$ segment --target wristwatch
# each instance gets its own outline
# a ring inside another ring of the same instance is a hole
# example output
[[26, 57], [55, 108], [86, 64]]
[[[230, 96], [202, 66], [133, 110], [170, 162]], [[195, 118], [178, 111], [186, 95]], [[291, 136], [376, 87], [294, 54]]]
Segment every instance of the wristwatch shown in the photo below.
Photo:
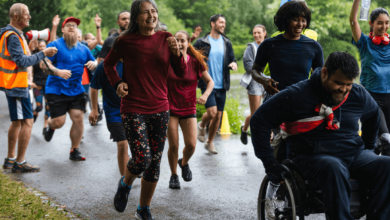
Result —
[[98, 26], [96, 28], [98, 29], [102, 27]]

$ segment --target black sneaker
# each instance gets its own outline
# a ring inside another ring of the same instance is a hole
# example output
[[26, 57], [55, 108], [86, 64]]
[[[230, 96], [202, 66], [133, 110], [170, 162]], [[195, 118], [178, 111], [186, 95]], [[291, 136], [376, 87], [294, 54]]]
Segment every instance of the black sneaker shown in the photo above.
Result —
[[53, 136], [55, 130], [50, 128], [49, 125], [46, 130], [44, 132], [44, 139], [48, 142], [50, 142]]
[[180, 189], [181, 187], [180, 188], [180, 184], [178, 176], [179, 175], [173, 174], [170, 179], [169, 184], [169, 188], [174, 189]]
[[85, 157], [81, 155], [81, 153], [78, 148], [74, 148], [74, 149], [70, 151], [70, 155], [69, 159], [71, 160], [78, 161], [85, 161], [86, 159]]
[[136, 219], [143, 220], [154, 220], [154, 219], [151, 214], [149, 207], [150, 206], [143, 207], [142, 209], [139, 205], [137, 211], [135, 215]]
[[38, 172], [40, 171], [40, 167], [36, 166], [33, 166], [29, 164], [25, 161], [24, 163], [20, 164], [19, 165], [16, 161], [14, 164], [12, 169], [12, 173], [21, 173], [34, 172]]
[[240, 138], [241, 142], [245, 145], [247, 145], [248, 141], [248, 133], [243, 131], [243, 126], [241, 126], [241, 134]]
[[98, 119], [97, 117], [97, 122], [100, 122], [102, 120], [103, 116], [103, 110], [102, 108], [99, 112]]
[[47, 127], [44, 127], [43, 129], [43, 133], [41, 134], [45, 135], [45, 131], [47, 130]]
[[34, 120], [34, 124], [35, 123], [38, 116], [39, 115], [33, 115]]
[[5, 158], [3, 166], [3, 169], [12, 169], [14, 165], [15, 161], [16, 160], [10, 160], [9, 158]]
[[130, 193], [131, 187], [130, 187], [123, 183], [125, 176], [124, 176], [122, 177], [121, 177], [118, 184], [118, 188], [114, 198], [114, 205], [115, 209], [119, 212], [121, 212], [125, 211], [127, 206], [129, 193]]
[[189, 167], [189, 166], [188, 162], [185, 166], [182, 166], [182, 159], [179, 159], [178, 162], [179, 166], [182, 170], [182, 177], [184, 181], [188, 182], [192, 180], [192, 173]]

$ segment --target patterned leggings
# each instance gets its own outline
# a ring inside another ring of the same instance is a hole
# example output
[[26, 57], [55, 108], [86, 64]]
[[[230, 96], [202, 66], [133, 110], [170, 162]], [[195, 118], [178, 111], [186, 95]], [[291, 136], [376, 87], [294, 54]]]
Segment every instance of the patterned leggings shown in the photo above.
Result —
[[127, 167], [130, 172], [135, 175], [140, 175], [143, 171], [143, 177], [145, 181], [155, 183], [158, 181], [160, 172], [160, 165], [165, 143], [169, 117], [169, 111], [155, 114], [148, 114], [126, 113], [122, 115], [125, 130], [132, 156], [128, 163]]

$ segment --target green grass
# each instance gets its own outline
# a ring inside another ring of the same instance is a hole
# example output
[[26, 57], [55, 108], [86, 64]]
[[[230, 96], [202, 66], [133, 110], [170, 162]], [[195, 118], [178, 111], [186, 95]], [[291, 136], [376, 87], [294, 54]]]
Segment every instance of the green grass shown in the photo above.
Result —
[[[69, 219], [63, 213], [56, 210], [56, 208], [52, 207], [48, 204], [42, 202], [42, 200], [30, 192], [26, 190], [22, 183], [11, 180], [9, 176], [4, 174], [0, 171], [0, 219], [56, 219], [54, 220]], [[1, 165], [0, 169], [2, 169]]]

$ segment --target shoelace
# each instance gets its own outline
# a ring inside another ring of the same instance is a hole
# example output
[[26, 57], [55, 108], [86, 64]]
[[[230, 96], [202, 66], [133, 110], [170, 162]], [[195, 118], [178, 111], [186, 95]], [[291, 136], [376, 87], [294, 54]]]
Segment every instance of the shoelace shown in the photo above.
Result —
[[149, 206], [140, 207], [140, 205], [138, 205], [138, 209], [141, 210], [145, 210], [146, 209], [148, 216], [151, 216], [151, 212], [150, 211]]

